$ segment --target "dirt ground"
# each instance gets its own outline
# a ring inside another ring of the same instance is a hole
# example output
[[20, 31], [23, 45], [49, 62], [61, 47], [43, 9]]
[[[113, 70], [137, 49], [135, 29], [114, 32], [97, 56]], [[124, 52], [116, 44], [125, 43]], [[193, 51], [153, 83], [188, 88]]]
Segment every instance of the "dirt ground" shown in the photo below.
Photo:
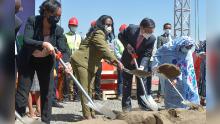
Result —
[[[102, 115], [97, 115], [97, 119], [91, 120], [83, 120], [81, 103], [79, 102], [72, 102], [60, 103], [65, 107], [63, 108], [53, 108], [52, 111], [51, 124], [175, 124], [205, 124], [206, 122], [206, 111], [204, 110], [182, 110], [178, 109], [174, 110], [163, 110], [155, 112], [151, 111], [142, 111], [140, 110], [138, 105], [137, 100], [132, 100], [132, 112], [127, 113], [123, 113], [122, 111], [121, 104], [121, 100], [113, 99], [114, 100], [99, 101], [101, 100], [94, 101], [105, 106], [107, 106], [117, 113], [117, 119], [115, 120], [110, 120], [106, 118]], [[23, 120], [29, 124], [34, 120], [25, 116]], [[163, 101], [161, 104], [157, 104], [162, 108], [164, 108], [164, 106]], [[153, 91], [157, 90], [157, 86], [153, 85]], [[18, 121], [16, 121], [15, 124], [22, 124]]]
[[109, 120], [104, 118], [100, 119], [98, 119], [82, 121], [74, 123], [75, 124], [118, 124], [205, 124], [206, 122], [206, 112], [205, 110], [201, 111], [197, 110], [191, 110], [175, 109], [171, 109], [169, 110], [164, 110], [156, 112], [150, 111], [134, 111], [127, 113], [118, 113], [117, 118], [116, 120]]

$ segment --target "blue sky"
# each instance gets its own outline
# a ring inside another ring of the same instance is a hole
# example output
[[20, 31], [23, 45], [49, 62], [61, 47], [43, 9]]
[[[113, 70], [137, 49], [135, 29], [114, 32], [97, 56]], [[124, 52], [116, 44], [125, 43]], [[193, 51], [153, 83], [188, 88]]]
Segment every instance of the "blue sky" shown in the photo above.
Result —
[[[107, 1], [101, 0], [62, 0], [62, 10], [61, 25], [66, 33], [69, 29], [68, 28], [68, 19], [74, 16], [78, 18], [79, 24], [78, 31], [83, 33], [81, 34], [86, 34], [90, 26], [91, 21], [96, 19], [100, 16], [104, 14], [112, 16], [114, 20], [115, 26], [115, 31], [117, 36], [119, 26], [124, 23], [127, 24], [139, 24], [141, 20], [145, 17], [151, 18], [155, 21], [156, 25], [155, 34], [157, 36], [163, 33], [162, 27], [164, 23], [169, 22], [173, 25], [174, 23], [174, 0], [135, 0], [137, 1], [131, 0], [111, 0]], [[205, 0], [199, 0], [200, 16], [199, 15], [200, 21], [200, 40], [206, 40], [206, 5]], [[192, 37], [194, 38], [195, 21], [194, 18], [194, 1], [196, 0], [191, 0], [192, 6], [191, 23], [191, 27]], [[39, 5], [45, 0], [36, 0], [35, 8], [35, 14], [39, 14]]]
[[207, 21], [208, 27], [207, 27], [208, 29], [207, 30], [209, 38], [211, 35], [211, 37], [216, 35], [219, 36], [220, 30], [220, 26], [219, 21], [220, 23], [220, 18], [219, 14], [220, 10], [219, 4], [220, 6], [220, 0], [209, 0], [211, 1], [207, 2], [207, 16], [208, 20]]

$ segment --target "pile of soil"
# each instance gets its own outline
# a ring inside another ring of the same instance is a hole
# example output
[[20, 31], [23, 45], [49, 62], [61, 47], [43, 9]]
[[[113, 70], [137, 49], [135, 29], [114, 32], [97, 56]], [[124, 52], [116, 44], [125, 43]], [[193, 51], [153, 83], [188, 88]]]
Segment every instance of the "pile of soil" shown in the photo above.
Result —
[[181, 74], [181, 73], [180, 69], [176, 66], [172, 64], [163, 64], [159, 66], [158, 69], [158, 73], [161, 73], [162, 74], [169, 79], [171, 79], [175, 78]]
[[159, 111], [153, 112], [155, 111], [134, 111], [126, 113], [118, 113], [117, 115], [117, 119], [115, 120], [109, 120], [104, 118], [100, 119], [89, 120], [85, 121], [78, 122], [75, 124], [175, 124], [205, 124], [206, 122], [206, 112], [204, 109], [203, 111], [193, 110], [174, 109], [173, 109], [169, 109], [171, 110], [165, 110]]
[[125, 121], [121, 120], [110, 120], [106, 119], [102, 118], [104, 119], [99, 119], [87, 120], [74, 123], [75, 124], [129, 124]]
[[206, 112], [204, 111], [187, 110], [179, 109], [169, 109], [171, 110], [166, 110], [155, 112], [138, 111], [134, 111], [127, 113], [121, 113], [118, 117], [118, 119], [123, 120], [124, 120], [129, 124], [175, 124], [204, 124], [206, 121]]

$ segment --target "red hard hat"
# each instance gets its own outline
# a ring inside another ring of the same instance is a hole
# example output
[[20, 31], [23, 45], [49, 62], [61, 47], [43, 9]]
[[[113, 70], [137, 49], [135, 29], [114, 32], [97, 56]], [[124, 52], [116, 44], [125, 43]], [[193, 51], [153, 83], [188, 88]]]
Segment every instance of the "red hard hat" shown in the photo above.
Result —
[[78, 26], [78, 19], [76, 17], [72, 17], [69, 21], [69, 25], [73, 25]]
[[96, 24], [96, 21], [95, 20], [91, 22], [91, 26], [93, 26], [93, 28]]
[[122, 24], [119, 29], [119, 32], [121, 32], [127, 28], [127, 25], [126, 24]]

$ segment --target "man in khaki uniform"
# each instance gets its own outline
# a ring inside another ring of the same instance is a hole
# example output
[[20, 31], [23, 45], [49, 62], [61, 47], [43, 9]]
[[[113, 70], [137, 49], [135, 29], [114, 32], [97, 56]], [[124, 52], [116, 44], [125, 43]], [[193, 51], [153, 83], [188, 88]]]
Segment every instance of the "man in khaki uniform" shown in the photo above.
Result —
[[[95, 76], [95, 74], [101, 61], [101, 59], [104, 59], [108, 61], [112, 64], [117, 65], [122, 70], [123, 66], [116, 58], [112, 52], [111, 52], [106, 40], [108, 37], [113, 38], [110, 36], [114, 36], [113, 21], [113, 20], [110, 16], [104, 15], [103, 15], [96, 21], [96, 25], [94, 28], [94, 30], [89, 32], [87, 36], [88, 36], [81, 44], [79, 50], [76, 51], [71, 57], [71, 62], [73, 69], [74, 73], [76, 77], [90, 96], [92, 97], [92, 92]], [[86, 97], [80, 92], [80, 93], [83, 115], [86, 119], [90, 119], [95, 118], [95, 114], [93, 110], [92, 110], [87, 106], [85, 105], [88, 101]]]

